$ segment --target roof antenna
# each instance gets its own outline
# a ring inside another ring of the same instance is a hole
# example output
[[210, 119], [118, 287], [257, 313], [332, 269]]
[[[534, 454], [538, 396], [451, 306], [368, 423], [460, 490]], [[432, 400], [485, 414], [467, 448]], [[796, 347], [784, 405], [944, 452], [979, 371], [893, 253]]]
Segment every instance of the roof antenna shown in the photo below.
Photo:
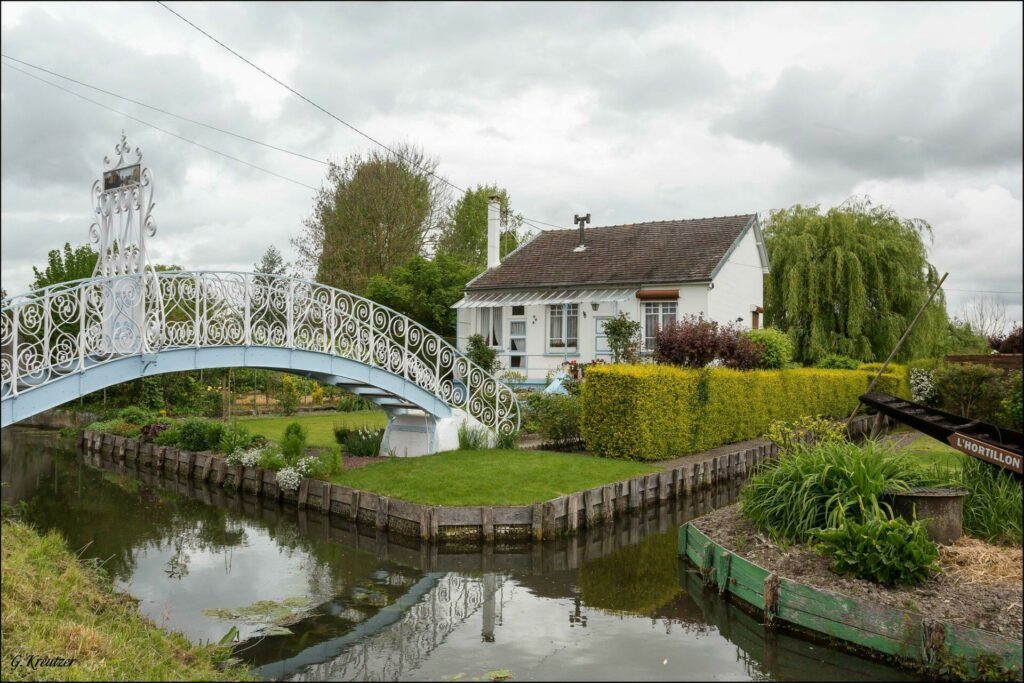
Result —
[[574, 224], [579, 224], [579, 245], [573, 250], [576, 252], [583, 252], [586, 248], [584, 241], [584, 231], [585, 225], [591, 221], [591, 214], [587, 213], [584, 217], [578, 214], [574, 215]]

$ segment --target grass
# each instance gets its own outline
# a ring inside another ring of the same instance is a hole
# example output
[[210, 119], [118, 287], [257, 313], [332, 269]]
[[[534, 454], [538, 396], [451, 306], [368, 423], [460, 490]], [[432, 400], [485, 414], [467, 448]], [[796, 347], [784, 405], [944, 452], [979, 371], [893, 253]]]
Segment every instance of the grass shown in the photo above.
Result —
[[[230, 655], [227, 648], [192, 645], [183, 635], [164, 631], [140, 615], [133, 597], [112, 592], [109, 583], [92, 567], [80, 561], [69, 549], [61, 536], [53, 532], [42, 536], [23, 523], [5, 519], [2, 524], [2, 633], [0, 678], [6, 680], [254, 680], [253, 674], [246, 668], [232, 667], [221, 670], [218, 664]], [[71, 667], [30, 667], [26, 663], [28, 655], [75, 658]]]
[[335, 476], [332, 481], [356, 488], [413, 502], [434, 505], [464, 506], [475, 505], [519, 505], [545, 501], [570, 493], [643, 474], [657, 471], [656, 467], [634, 462], [544, 451], [494, 449], [490, 450], [458, 450], [422, 457], [389, 459]]
[[336, 444], [333, 429], [335, 425], [339, 425], [354, 428], [362, 427], [379, 428], [386, 426], [386, 415], [381, 411], [358, 411], [344, 413], [336, 412], [302, 415], [266, 417], [238, 417], [238, 423], [246, 427], [252, 435], [260, 435], [276, 443], [281, 443], [286, 426], [292, 422], [298, 422], [307, 429], [307, 446], [329, 447]]
[[936, 466], [957, 471], [968, 457], [949, 446], [931, 437], [924, 435], [920, 435], [912, 442], [898, 451], [902, 456], [927, 467]]

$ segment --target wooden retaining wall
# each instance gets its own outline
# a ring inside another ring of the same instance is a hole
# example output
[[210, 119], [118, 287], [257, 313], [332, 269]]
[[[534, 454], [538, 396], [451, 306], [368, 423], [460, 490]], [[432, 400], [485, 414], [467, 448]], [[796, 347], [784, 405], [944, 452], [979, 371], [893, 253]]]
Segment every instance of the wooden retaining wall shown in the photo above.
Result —
[[[142, 443], [135, 439], [86, 430], [81, 433], [81, 446], [85, 452], [111, 456], [116, 461], [152, 468], [183, 477], [240, 490], [306, 508], [312, 508], [387, 530], [427, 540], [464, 539], [491, 541], [498, 537], [549, 540], [612, 520], [670, 500], [681, 498], [726, 482], [742, 482], [757, 464], [777, 456], [775, 444], [761, 445], [713, 457], [700, 462], [588, 489], [532, 505], [447, 507], [417, 504], [316, 479], [304, 478], [297, 491], [281, 491], [277, 485], [275, 471], [229, 465], [221, 455]], [[869, 432], [874, 416], [858, 416], [849, 429], [854, 436]]]
[[978, 656], [996, 656], [1003, 666], [1020, 674], [1023, 652], [1021, 642], [975, 628], [930, 619], [922, 615], [876, 604], [861, 602], [851, 597], [807, 586], [775, 574], [733, 553], [712, 541], [690, 522], [679, 529], [678, 552], [698, 567], [706, 585], [716, 587], [720, 594], [730, 594], [740, 601], [762, 613], [766, 624], [778, 622], [904, 661], [916, 662], [927, 667], [940, 666], [946, 657], [964, 657], [975, 676]]

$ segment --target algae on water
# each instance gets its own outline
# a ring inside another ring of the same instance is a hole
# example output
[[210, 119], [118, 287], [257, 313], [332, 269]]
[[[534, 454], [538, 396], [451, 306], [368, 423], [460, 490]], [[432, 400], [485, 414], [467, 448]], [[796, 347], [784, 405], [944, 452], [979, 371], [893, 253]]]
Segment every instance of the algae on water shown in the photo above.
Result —
[[281, 601], [265, 600], [257, 601], [248, 606], [233, 608], [208, 608], [201, 611], [205, 616], [232, 621], [241, 621], [247, 623], [269, 623], [280, 625], [294, 621], [312, 602], [310, 598], [305, 596], [285, 598]]

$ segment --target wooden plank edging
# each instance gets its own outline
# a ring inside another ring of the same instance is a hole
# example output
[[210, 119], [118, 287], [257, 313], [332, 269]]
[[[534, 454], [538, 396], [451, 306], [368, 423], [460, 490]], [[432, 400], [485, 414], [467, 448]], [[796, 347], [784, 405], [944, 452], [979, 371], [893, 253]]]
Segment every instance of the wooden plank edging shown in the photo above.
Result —
[[[919, 614], [861, 601], [853, 597], [806, 585], [774, 574], [716, 543], [691, 523], [685, 523], [678, 531], [677, 554], [685, 557], [699, 568], [706, 582], [763, 612], [767, 623], [782, 622], [891, 657], [927, 666], [938, 664], [944, 648], [950, 656], [960, 656], [966, 659], [972, 675], [977, 675], [975, 664], [979, 657], [996, 657], [1005, 669], [1016, 670], [1019, 678], [1024, 651], [1021, 642], [977, 628], [931, 620]], [[760, 588], [756, 585], [762, 576]]]

